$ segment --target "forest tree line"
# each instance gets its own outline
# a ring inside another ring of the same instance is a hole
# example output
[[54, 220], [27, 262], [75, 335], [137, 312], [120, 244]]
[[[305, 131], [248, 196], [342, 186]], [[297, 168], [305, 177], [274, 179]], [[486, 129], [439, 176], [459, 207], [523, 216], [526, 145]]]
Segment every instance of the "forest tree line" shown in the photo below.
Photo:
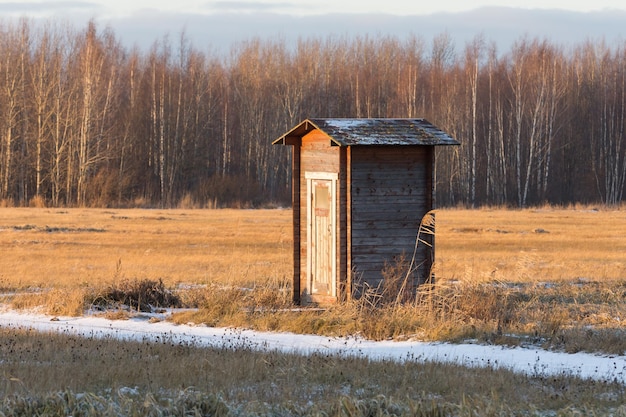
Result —
[[302, 39], [292, 46], [280, 39], [254, 39], [235, 45], [225, 57], [198, 49], [185, 37], [157, 39], [149, 50], [124, 47], [113, 31], [90, 23], [80, 29], [51, 22], [37, 25], [26, 19], [0, 23], [0, 205], [194, 207], [257, 206], [290, 203], [290, 148], [272, 146], [270, 142], [307, 117], [424, 117], [459, 140], [462, 146], [437, 149], [437, 205], [494, 205], [525, 206], [538, 204], [603, 203], [611, 205], [622, 202], [626, 177], [626, 41], [610, 45], [603, 41], [591, 41], [565, 48], [548, 40], [521, 38], [506, 51], [497, 51], [495, 44], [479, 35], [459, 48], [445, 32], [427, 41], [418, 35], [402, 38], [383, 36], [330, 37]]

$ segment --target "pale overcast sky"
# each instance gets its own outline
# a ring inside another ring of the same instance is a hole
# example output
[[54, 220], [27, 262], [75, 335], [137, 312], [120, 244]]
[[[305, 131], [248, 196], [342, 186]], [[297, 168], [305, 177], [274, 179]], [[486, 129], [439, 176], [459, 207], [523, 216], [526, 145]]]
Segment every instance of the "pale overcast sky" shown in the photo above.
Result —
[[403, 0], [340, 0], [330, 1], [326, 0], [314, 1], [310, 0], [296, 1], [274, 0], [181, 0], [177, 1], [165, 0], [109, 0], [107, 1], [92, 1], [101, 5], [103, 9], [114, 10], [120, 13], [129, 13], [143, 9], [154, 9], [175, 12], [205, 13], [226, 12], [269, 12], [285, 14], [304, 15], [335, 13], [387, 13], [397, 15], [421, 15], [439, 12], [456, 12], [467, 11], [485, 6], [496, 6], [529, 9], [560, 9], [584, 12], [611, 9], [626, 9], [625, 0], [599, 0], [595, 1], [569, 0], [503, 0], [499, 1], [479, 0], [472, 1], [464, 0], [431, 0], [427, 1]]
[[0, 19], [23, 17], [68, 20], [80, 27], [93, 18], [101, 27], [110, 26], [125, 44], [146, 48], [166, 36], [176, 37], [183, 31], [195, 46], [225, 51], [234, 44], [255, 37], [266, 39], [280, 37], [290, 42], [302, 38], [332, 35], [391, 35], [400, 37], [415, 34], [428, 39], [446, 31], [460, 47], [479, 33], [496, 42], [504, 51], [513, 42], [523, 36], [545, 38], [561, 43], [578, 43], [588, 39], [623, 40], [626, 36], [626, 0], [502, 0], [498, 1], [480, 0], [278, 0], [68, 0], [8, 1], [0, 0]]
[[525, 9], [552, 9], [584, 12], [608, 10], [626, 10], [626, 2], [622, 0], [506, 0], [495, 1], [483, 0], [432, 0], [428, 1], [392, 0], [381, 1], [377, 0], [303, 0], [299, 1], [279, 0], [98, 0], [70, 0], [10, 1], [0, 0], [0, 12], [4, 15], [30, 15], [36, 17], [47, 15], [66, 15], [70, 13], [90, 14], [94, 17], [111, 18], [125, 17], [141, 12], [155, 11], [190, 14], [209, 14], [230, 12], [243, 13], [275, 13], [302, 16], [335, 13], [384, 13], [396, 15], [422, 15], [440, 12], [463, 12], [486, 6], [511, 7]]

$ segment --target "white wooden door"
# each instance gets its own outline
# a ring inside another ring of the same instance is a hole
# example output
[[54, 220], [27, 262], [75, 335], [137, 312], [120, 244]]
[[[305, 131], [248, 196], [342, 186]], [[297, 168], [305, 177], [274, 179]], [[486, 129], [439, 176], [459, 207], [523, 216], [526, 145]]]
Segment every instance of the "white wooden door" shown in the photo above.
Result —
[[335, 198], [336, 178], [318, 174], [317, 176], [310, 175], [308, 179], [308, 215], [309, 243], [310, 251], [307, 257], [309, 264], [307, 270], [309, 277], [309, 286], [311, 295], [328, 296], [336, 296], [335, 279], [336, 266]]
[[332, 237], [331, 206], [330, 208], [331, 197], [330, 193], [331, 187], [331, 181], [327, 180], [313, 180], [312, 211], [313, 218], [312, 223], [312, 275], [311, 279], [312, 285], [311, 289], [312, 294], [327, 295], [331, 295], [332, 291]]

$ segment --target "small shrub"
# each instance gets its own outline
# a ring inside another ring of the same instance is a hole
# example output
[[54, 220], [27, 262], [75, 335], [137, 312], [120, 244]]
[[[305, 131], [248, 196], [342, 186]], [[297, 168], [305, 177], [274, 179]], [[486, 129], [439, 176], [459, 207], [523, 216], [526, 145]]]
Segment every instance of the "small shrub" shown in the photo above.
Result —
[[46, 201], [44, 197], [40, 195], [37, 195], [32, 198], [29, 203], [29, 207], [34, 208], [46, 208], [47, 206]]
[[124, 280], [118, 285], [114, 285], [110, 287], [101, 295], [94, 299], [93, 304], [95, 305], [106, 306], [114, 304], [120, 304], [125, 305], [134, 310], [145, 312], [151, 312], [153, 307], [181, 307], [182, 305], [179, 297], [171, 291], [167, 289], [161, 278], [157, 281], [148, 279], [140, 280]]
[[181, 198], [178, 203], [178, 208], [181, 209], [196, 209], [200, 206], [196, 203], [194, 198], [192, 194], [188, 192], [184, 194]]

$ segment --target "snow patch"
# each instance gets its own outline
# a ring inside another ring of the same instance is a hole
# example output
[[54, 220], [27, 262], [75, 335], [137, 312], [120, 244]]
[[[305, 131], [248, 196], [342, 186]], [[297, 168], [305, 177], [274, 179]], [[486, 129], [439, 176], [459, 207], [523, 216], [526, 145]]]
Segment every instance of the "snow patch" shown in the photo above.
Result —
[[142, 341], [147, 340], [233, 349], [244, 348], [308, 355], [313, 353], [367, 358], [374, 360], [383, 360], [446, 363], [453, 363], [467, 366], [510, 370], [532, 376], [575, 376], [585, 379], [626, 384], [626, 356], [615, 356], [585, 353], [570, 354], [526, 347], [506, 347], [466, 343], [458, 344], [415, 341], [373, 341], [355, 337], [332, 337], [246, 330], [231, 328], [215, 328], [199, 325], [179, 325], [165, 321], [152, 321], [141, 318], [114, 321], [95, 316], [77, 317], [58, 317], [52, 322], [50, 316], [34, 313], [26, 313], [7, 310], [0, 312], [0, 327], [18, 329], [26, 328], [89, 337]]

